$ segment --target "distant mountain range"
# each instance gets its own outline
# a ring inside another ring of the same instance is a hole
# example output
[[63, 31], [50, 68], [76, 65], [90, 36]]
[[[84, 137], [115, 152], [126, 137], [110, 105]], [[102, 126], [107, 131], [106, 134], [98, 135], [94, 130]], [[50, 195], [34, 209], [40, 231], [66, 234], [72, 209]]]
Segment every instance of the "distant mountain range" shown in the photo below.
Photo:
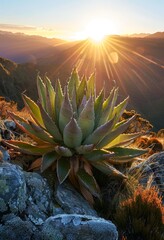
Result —
[[116, 36], [107, 37], [103, 45], [97, 47], [88, 40], [75, 42], [67, 42], [56, 39], [50, 39], [34, 36], [30, 37], [25, 35], [0, 32], [0, 96], [4, 96], [9, 99], [17, 102], [20, 107], [22, 106], [21, 92], [26, 91], [27, 94], [35, 100], [37, 99], [36, 88], [36, 76], [39, 71], [42, 77], [46, 72], [54, 85], [57, 78], [61, 79], [62, 85], [68, 78], [72, 68], [76, 65], [81, 75], [86, 74], [88, 77], [96, 68], [97, 89], [99, 89], [105, 84], [106, 91], [109, 91], [116, 82], [120, 89], [120, 99], [125, 98], [128, 94], [130, 97], [129, 108], [134, 109], [145, 117], [155, 126], [156, 130], [164, 128], [164, 96], [163, 92], [164, 86], [164, 38], [158, 36], [163, 34], [156, 34], [156, 37], [152, 37], [136, 38]]

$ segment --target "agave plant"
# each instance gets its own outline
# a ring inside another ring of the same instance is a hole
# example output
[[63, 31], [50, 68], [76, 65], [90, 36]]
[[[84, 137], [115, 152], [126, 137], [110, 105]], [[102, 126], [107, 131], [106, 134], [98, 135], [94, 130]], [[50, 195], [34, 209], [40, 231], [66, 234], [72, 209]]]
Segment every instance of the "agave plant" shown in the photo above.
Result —
[[121, 164], [133, 161], [135, 157], [145, 153], [145, 150], [128, 148], [127, 146], [142, 133], [125, 134], [123, 133], [129, 126], [136, 116], [134, 116], [126, 120], [120, 121], [121, 116], [128, 103], [128, 98], [117, 105], [116, 103], [118, 96], [118, 88], [114, 87], [106, 98], [104, 87], [97, 96], [95, 86], [95, 74], [92, 74], [88, 80], [84, 76], [81, 80], [76, 69], [73, 69], [71, 76], [63, 92], [59, 79], [54, 89], [49, 79], [46, 75], [44, 81], [38, 76], [37, 79], [37, 86], [39, 98], [37, 104], [23, 93], [23, 100], [31, 116], [30, 120], [25, 119], [13, 113], [10, 113], [11, 118], [15, 121], [18, 126], [34, 140], [34, 144], [15, 140], [3, 141], [6, 145], [24, 153], [42, 156], [40, 164], [41, 172], [52, 166], [56, 171], [59, 183], [63, 183], [65, 179], [69, 178], [72, 184], [91, 202], [93, 202], [93, 196], [99, 197], [99, 187], [96, 181], [96, 177], [93, 173], [93, 169], [95, 168], [108, 175], [113, 175], [117, 177], [126, 178], [126, 176], [114, 167], [117, 164]]

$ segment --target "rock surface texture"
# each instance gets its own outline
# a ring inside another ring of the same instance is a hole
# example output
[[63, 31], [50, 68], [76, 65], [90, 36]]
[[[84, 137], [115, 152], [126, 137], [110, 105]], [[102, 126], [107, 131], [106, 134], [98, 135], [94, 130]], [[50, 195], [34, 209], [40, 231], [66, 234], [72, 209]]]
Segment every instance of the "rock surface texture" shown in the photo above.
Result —
[[67, 183], [57, 186], [55, 192], [48, 186], [47, 180], [37, 173], [29, 172], [24, 172], [19, 166], [5, 162], [0, 162], [0, 240], [77, 240], [93, 240], [108, 240], [106, 239], [114, 240], [118, 240], [118, 233], [115, 226], [112, 222], [106, 220], [98, 217], [96, 211], [92, 209], [86, 200]]

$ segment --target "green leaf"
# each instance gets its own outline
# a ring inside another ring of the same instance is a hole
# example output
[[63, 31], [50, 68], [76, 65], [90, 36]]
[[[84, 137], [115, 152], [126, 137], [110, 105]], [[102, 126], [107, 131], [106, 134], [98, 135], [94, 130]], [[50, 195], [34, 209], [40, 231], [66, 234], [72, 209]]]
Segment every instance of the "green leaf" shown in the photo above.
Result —
[[55, 92], [50, 80], [46, 75], [45, 79], [46, 91], [46, 98], [47, 106], [46, 104], [47, 111], [50, 116], [54, 121], [55, 119]]
[[92, 165], [99, 170], [105, 174], [109, 176], [113, 176], [125, 179], [126, 178], [127, 178], [126, 176], [119, 171], [114, 167], [112, 166], [108, 163], [104, 161], [105, 162], [91, 162]]
[[58, 179], [60, 184], [64, 182], [64, 181], [68, 176], [70, 172], [70, 163], [69, 159], [68, 159], [64, 157], [60, 157], [62, 158], [58, 159], [57, 164], [57, 173]]
[[81, 145], [82, 139], [82, 133], [80, 127], [79, 127], [77, 122], [76, 119], [72, 118], [69, 123], [65, 126], [63, 134], [64, 142], [65, 145], [71, 148], [75, 148]]
[[54, 150], [54, 146], [50, 145], [46, 145], [42, 146], [30, 144], [25, 142], [14, 140], [7, 140], [9, 141], [5, 140], [7, 141], [2, 141], [5, 145], [15, 149], [21, 152], [28, 153], [26, 154], [38, 155], [42, 155], [49, 152]]
[[94, 113], [94, 106], [93, 99], [94, 98], [90, 97], [86, 104], [84, 108], [81, 112], [79, 116], [78, 123], [82, 131], [83, 136], [83, 140], [84, 139], [93, 131], [94, 127], [95, 114]]
[[97, 148], [102, 148], [104, 147], [105, 149], [105, 146], [109, 145], [110, 141], [111, 143], [112, 141], [126, 130], [134, 119], [137, 117], [135, 116], [133, 116], [124, 123], [115, 129], [105, 136], [102, 140], [97, 146]]
[[62, 136], [59, 130], [54, 121], [50, 117], [40, 104], [37, 105], [40, 107], [40, 110], [42, 117], [46, 130], [47, 131], [48, 131], [50, 135], [54, 138], [54, 140], [58, 142], [59, 140], [59, 142], [62, 141]]
[[[55, 143], [50, 135], [48, 135], [42, 128], [43, 133], [44, 132], [42, 137], [42, 133], [39, 132], [34, 129], [31, 125], [31, 124], [25, 122], [19, 123], [18, 122], [16, 123], [19, 128], [26, 133], [35, 141], [38, 143], [42, 143], [42, 144], [46, 143], [55, 144]], [[45, 137], [44, 135], [45, 132]]]
[[61, 107], [63, 100], [63, 93], [60, 82], [58, 79], [56, 82], [55, 90], [56, 94], [55, 99], [55, 121], [57, 125], [58, 127], [59, 125], [59, 116]]
[[40, 138], [36, 136], [36, 133], [29, 123], [25, 121], [21, 122], [21, 123], [14, 119], [15, 122], [17, 126], [20, 130], [24, 132], [33, 139], [33, 140], [39, 144], [43, 144], [46, 142], [40, 139]]
[[104, 89], [102, 89], [98, 97], [96, 98], [94, 106], [95, 116], [95, 129], [98, 125], [99, 121], [102, 114], [102, 109], [104, 98]]
[[104, 147], [106, 148], [110, 148], [126, 144], [127, 145], [129, 144], [135, 139], [144, 134], [140, 132], [139, 133], [123, 134], [121, 134], [106, 146]]
[[111, 150], [111, 152], [104, 150], [93, 150], [92, 152], [85, 154], [84, 153], [84, 158], [89, 161], [103, 161], [109, 158], [114, 156], [114, 154]]
[[56, 152], [60, 155], [64, 157], [71, 157], [73, 154], [70, 149], [62, 146], [56, 146], [55, 149]]
[[81, 81], [79, 86], [77, 90], [77, 96], [76, 94], [77, 100], [77, 106], [79, 107], [82, 101], [83, 97], [86, 93], [87, 82], [86, 81], [86, 77], [84, 76]]
[[68, 83], [68, 91], [70, 99], [71, 99], [73, 94], [74, 88], [74, 86], [76, 90], [77, 89], [79, 85], [79, 78], [78, 73], [76, 68], [74, 68], [71, 74], [71, 76]]
[[87, 102], [87, 99], [85, 94], [82, 99], [81, 103], [78, 108], [78, 115], [80, 115], [84, 108]]
[[100, 118], [97, 126], [100, 126], [107, 122], [109, 115], [109, 114], [111, 110], [112, 100], [114, 93], [115, 88], [113, 88], [110, 93], [110, 94], [106, 100], [104, 102], [102, 106], [102, 111], [101, 116]]
[[85, 154], [93, 150], [94, 148], [94, 144], [89, 144], [91, 145], [82, 145], [76, 148], [76, 152], [80, 154]]
[[[46, 142], [48, 142], [54, 144], [55, 144], [55, 142], [51, 135], [45, 131], [42, 129], [44, 128], [42, 128], [30, 121], [29, 122], [30, 125], [34, 131], [35, 136]], [[22, 124], [25, 125], [25, 123]]]
[[96, 182], [95, 178], [91, 175], [90, 176], [87, 172], [86, 173], [84, 169], [80, 169], [77, 174], [78, 179], [81, 184], [91, 192], [93, 196], [100, 198], [99, 191], [100, 191]]
[[15, 121], [16, 119], [16, 123], [18, 121], [22, 122], [26, 122], [27, 124], [27, 120], [26, 120], [22, 117], [21, 117], [18, 115], [12, 112], [8, 111], [7, 111], [10, 117]]
[[128, 103], [129, 97], [128, 97], [125, 99], [115, 107], [114, 108], [112, 116], [114, 116], [112, 117], [116, 116], [115, 123], [119, 120], [123, 113]]
[[114, 117], [113, 119], [112, 119], [103, 125], [98, 127], [99, 128], [95, 129], [95, 131], [88, 136], [84, 142], [84, 144], [91, 144], [91, 143], [96, 145], [97, 144], [110, 132], [113, 126], [115, 119]]
[[43, 120], [41, 115], [40, 110], [37, 104], [32, 100], [28, 97], [26, 95], [22, 94], [23, 99], [25, 104], [29, 111], [31, 115], [36, 122], [37, 123], [44, 128], [44, 125]]
[[115, 153], [115, 154], [114, 158], [117, 159], [127, 159], [134, 158], [141, 155], [146, 153], [147, 151], [148, 150], [138, 149], [131, 148], [119, 147], [114, 147], [106, 150], [111, 151]]
[[54, 152], [49, 152], [43, 155], [42, 161], [41, 164], [41, 172], [45, 171], [45, 170], [51, 166], [53, 166], [51, 165], [61, 157], [57, 154], [57, 153], [53, 151]]
[[108, 117], [108, 119], [111, 119], [112, 117], [113, 111], [117, 100], [118, 94], [118, 89], [117, 87], [114, 91], [114, 92], [111, 105], [110, 107], [110, 111]]
[[65, 89], [64, 98], [61, 106], [59, 118], [59, 126], [62, 133], [65, 127], [71, 119], [73, 115], [73, 111], [72, 106], [70, 100], [68, 96], [68, 92], [66, 87]]
[[42, 105], [45, 110], [46, 108], [46, 88], [44, 83], [43, 82], [43, 81], [39, 75], [37, 77], [37, 88], [40, 102]]
[[93, 99], [95, 95], [95, 73], [94, 73], [92, 74], [91, 75], [88, 80], [87, 83], [87, 90], [86, 95], [88, 100], [92, 95]]
[[76, 91], [76, 87], [75, 85], [73, 91], [72, 96], [71, 103], [73, 111], [73, 114], [76, 119], [77, 119], [78, 115], [77, 106], [76, 98], [77, 100]]

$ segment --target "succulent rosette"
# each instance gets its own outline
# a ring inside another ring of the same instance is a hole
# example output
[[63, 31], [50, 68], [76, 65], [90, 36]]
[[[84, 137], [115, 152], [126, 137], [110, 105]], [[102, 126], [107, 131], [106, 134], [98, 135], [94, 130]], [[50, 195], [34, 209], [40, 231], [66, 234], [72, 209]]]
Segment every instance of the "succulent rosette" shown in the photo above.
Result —
[[67, 84], [63, 90], [59, 80], [56, 81], [56, 85], [54, 90], [51, 82], [46, 75], [43, 82], [39, 75], [37, 78], [37, 86], [39, 98], [37, 104], [23, 93], [23, 100], [31, 116], [31, 120], [27, 120], [12, 113], [10, 113], [11, 118], [15, 121], [18, 126], [33, 139], [33, 143], [14, 140], [4, 141], [6, 145], [28, 154], [41, 155], [40, 169], [43, 171], [51, 167], [55, 170], [60, 184], [68, 178], [75, 187], [91, 202], [93, 202], [93, 197], [99, 197], [100, 190], [92, 170], [95, 168], [107, 175], [111, 175], [125, 179], [127, 177], [115, 167], [118, 164], [122, 164], [134, 161], [134, 158], [144, 153], [145, 150], [129, 148], [128, 145], [141, 134], [141, 133], [126, 134], [124, 133], [136, 116], [133, 116], [126, 120], [120, 121], [122, 114], [126, 107], [128, 102], [128, 97], [117, 105], [118, 92], [118, 88], [114, 87], [110, 92], [109, 96], [105, 97], [105, 92], [104, 88], [96, 96], [95, 75], [94, 73], [87, 80], [86, 77], [80, 78], [75, 67]]

